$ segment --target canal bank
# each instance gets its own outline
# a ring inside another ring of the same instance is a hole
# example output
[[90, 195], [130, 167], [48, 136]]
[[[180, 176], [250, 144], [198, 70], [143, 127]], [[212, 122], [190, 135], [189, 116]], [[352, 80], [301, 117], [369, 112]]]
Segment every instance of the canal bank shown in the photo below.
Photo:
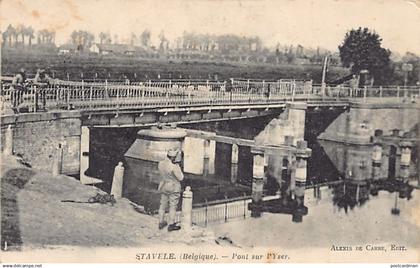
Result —
[[193, 244], [197, 243], [214, 244], [212, 233], [196, 228], [187, 235], [167, 233], [166, 230], [158, 231], [158, 223], [157, 219], [138, 212], [139, 208], [125, 198], [120, 199], [114, 204], [87, 203], [90, 198], [98, 194], [105, 194], [102, 190], [91, 186], [83, 185], [78, 181], [71, 177], [63, 175], [55, 176], [45, 172], [29, 168], [21, 163], [18, 158], [2, 155], [1, 160], [1, 220], [2, 239], [1, 244], [1, 250], [30, 250], [38, 248], [52, 249], [64, 247], [140, 247], [161, 244]]

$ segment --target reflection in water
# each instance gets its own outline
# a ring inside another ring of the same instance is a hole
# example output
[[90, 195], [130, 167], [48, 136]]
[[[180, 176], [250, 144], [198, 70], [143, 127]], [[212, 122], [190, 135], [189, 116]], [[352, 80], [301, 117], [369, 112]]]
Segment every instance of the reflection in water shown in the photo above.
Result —
[[[308, 178], [305, 185], [291, 183], [291, 170], [287, 168], [291, 163], [288, 158], [271, 156], [267, 158], [267, 164], [265, 168], [264, 189], [264, 195], [277, 195], [281, 198], [265, 202], [265, 211], [275, 213], [286, 213], [292, 215], [293, 221], [302, 221], [302, 216], [309, 212], [304, 201], [311, 198], [312, 194], [308, 195], [307, 188], [313, 188], [313, 198], [319, 202], [327, 200], [340, 210], [347, 212], [355, 207], [362, 206], [371, 199], [377, 196], [380, 191], [395, 192], [397, 200], [402, 199], [411, 200], [413, 188], [409, 180], [400, 178], [399, 152], [397, 148], [384, 149], [380, 159], [380, 165], [375, 165], [372, 160], [372, 146], [354, 146], [331, 142], [317, 141], [309, 143], [313, 155], [308, 160]], [[124, 154], [135, 140], [137, 130], [95, 130], [91, 132], [90, 170], [88, 175], [104, 180], [103, 184], [97, 186], [109, 193], [114, 166], [120, 161], [124, 161], [125, 170], [123, 195], [133, 201], [144, 206], [149, 213], [154, 213], [158, 207], [159, 196], [156, 190], [159, 179], [156, 163], [125, 157]], [[223, 143], [215, 143], [215, 157], [213, 162], [205, 155], [197, 157], [202, 159], [202, 174], [193, 174], [187, 173], [183, 186], [190, 185], [194, 193], [194, 206], [201, 206], [207, 202], [237, 198], [251, 198], [252, 172], [253, 160], [249, 147], [238, 146], [237, 163], [232, 163], [232, 145]], [[393, 213], [397, 215], [398, 208], [394, 208]], [[330, 190], [332, 194], [330, 202], [328, 194]], [[329, 188], [327, 193], [322, 188]], [[199, 150], [205, 154], [207, 150]]]
[[[348, 145], [340, 143], [321, 141], [321, 144], [332, 161], [345, 179], [341, 184], [333, 186], [333, 202], [339, 209], [343, 209], [346, 213], [351, 209], [357, 206], [361, 206], [367, 202], [371, 196], [377, 196], [379, 191], [386, 191], [390, 193], [396, 192], [396, 205], [397, 203], [397, 198], [411, 200], [414, 187], [410, 184], [417, 175], [415, 170], [411, 170], [407, 167], [397, 165], [400, 161], [400, 156], [397, 152], [397, 147], [392, 145], [378, 157], [376, 148], [372, 146], [364, 146]], [[398, 215], [399, 213], [397, 208], [393, 208], [392, 213]]]

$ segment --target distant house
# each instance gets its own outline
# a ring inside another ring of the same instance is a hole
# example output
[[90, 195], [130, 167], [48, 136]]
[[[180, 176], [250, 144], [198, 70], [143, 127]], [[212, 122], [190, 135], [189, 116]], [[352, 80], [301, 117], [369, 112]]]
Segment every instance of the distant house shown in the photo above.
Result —
[[77, 51], [77, 49], [76, 45], [70, 44], [63, 44], [65, 45], [61, 45], [58, 49], [58, 53], [59, 55], [63, 55], [73, 53]]
[[127, 55], [131, 56], [135, 54], [138, 51], [142, 49], [133, 46], [122, 44], [99, 44], [95, 43], [89, 49], [91, 53], [94, 53], [102, 55]]
[[303, 65], [305, 64], [309, 64], [311, 63], [310, 60], [311, 59], [299, 57], [297, 58], [295, 58], [294, 61], [295, 64]]

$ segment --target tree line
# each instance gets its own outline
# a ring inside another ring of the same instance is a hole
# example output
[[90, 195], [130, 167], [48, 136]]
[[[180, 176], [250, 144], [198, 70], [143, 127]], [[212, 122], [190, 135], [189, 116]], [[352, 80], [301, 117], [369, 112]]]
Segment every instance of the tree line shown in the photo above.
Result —
[[[382, 39], [378, 33], [365, 27], [350, 30], [346, 33], [342, 42], [338, 47], [338, 53], [319, 48], [307, 48], [300, 45], [282, 45], [278, 44], [273, 48], [264, 47], [262, 40], [257, 36], [246, 37], [232, 34], [214, 35], [185, 32], [171, 43], [166, 37], [163, 30], [158, 35], [159, 44], [155, 47], [151, 42], [152, 32], [146, 29], [139, 33], [133, 33], [126, 39], [120, 39], [117, 34], [113, 35], [102, 31], [98, 35], [98, 42], [102, 45], [124, 44], [141, 47], [145, 50], [154, 51], [168, 59], [195, 60], [214, 60], [248, 62], [261, 62], [273, 64], [322, 64], [327, 57], [329, 65], [341, 65], [349, 69], [351, 75], [355, 74], [368, 73], [369, 81], [373, 84], [384, 85], [392, 82], [405, 83], [412, 85], [420, 82], [420, 57], [413, 53], [407, 52], [405, 56], [395, 62], [391, 60], [391, 50], [382, 47]], [[51, 51], [56, 52], [55, 38], [56, 34], [53, 30], [43, 29], [36, 31], [30, 26], [20, 25], [15, 27], [9, 24], [2, 34], [2, 48], [10, 48], [35, 47], [34, 40], [36, 40], [36, 47]], [[74, 30], [69, 37], [69, 43], [77, 47], [77, 51], [89, 51], [91, 45], [97, 42], [94, 33], [84, 30]], [[403, 63], [411, 65], [409, 71], [403, 68]]]
[[[7, 47], [12, 48], [22, 47], [26, 45], [30, 47], [33, 45], [33, 39], [37, 38], [37, 45], [51, 45], [55, 46], [55, 31], [46, 29], [43, 29], [36, 32], [31, 26], [26, 26], [21, 24], [15, 27], [10, 24], [2, 34], [2, 38], [3, 40], [2, 44]], [[27, 42], [24, 41], [27, 40]]]

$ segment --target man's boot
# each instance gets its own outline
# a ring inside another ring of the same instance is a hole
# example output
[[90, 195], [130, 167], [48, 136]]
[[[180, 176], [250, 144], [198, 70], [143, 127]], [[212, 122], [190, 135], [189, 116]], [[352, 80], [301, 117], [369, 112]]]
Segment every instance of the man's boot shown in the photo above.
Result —
[[161, 222], [159, 224], [159, 230], [163, 229], [166, 225], [167, 227], [167, 222], [165, 221]]
[[174, 223], [175, 224], [171, 224], [168, 226], [168, 230], [169, 232], [172, 231], [180, 230], [181, 228], [181, 227], [177, 225]]

